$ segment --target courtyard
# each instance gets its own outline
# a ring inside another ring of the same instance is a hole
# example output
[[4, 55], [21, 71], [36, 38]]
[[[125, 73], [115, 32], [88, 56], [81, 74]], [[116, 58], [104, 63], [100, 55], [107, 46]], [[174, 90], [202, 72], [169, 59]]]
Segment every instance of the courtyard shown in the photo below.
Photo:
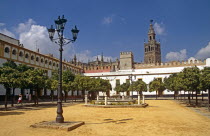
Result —
[[7, 111], [0, 111], [0, 115], [1, 121], [0, 120], [1, 131], [0, 136], [49, 136], [61, 136], [59, 135], [65, 136], [69, 135], [82, 136], [117, 136], [144, 135], [148, 136], [153, 135], [185, 135], [195, 136], [193, 135], [205, 136], [210, 135], [210, 118], [201, 115], [194, 111], [190, 109], [180, 105], [172, 100], [147, 100], [146, 102], [150, 105], [146, 108], [102, 108], [84, 107], [83, 104], [71, 103], [64, 103], [64, 108], [63, 106], [64, 113], [63, 113], [65, 121], [84, 121], [86, 124], [74, 130], [69, 132], [60, 130], [37, 128], [31, 128], [30, 125], [43, 121], [50, 121], [55, 120], [56, 114], [56, 103], [52, 104], [47, 104], [43, 106], [33, 107], [34, 108], [25, 106], [21, 108], [16, 109]]

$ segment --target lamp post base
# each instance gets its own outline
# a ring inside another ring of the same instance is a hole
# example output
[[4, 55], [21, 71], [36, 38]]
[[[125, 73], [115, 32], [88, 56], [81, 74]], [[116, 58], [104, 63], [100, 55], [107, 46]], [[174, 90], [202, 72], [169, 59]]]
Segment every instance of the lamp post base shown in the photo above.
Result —
[[64, 123], [64, 118], [62, 117], [56, 117], [56, 123]]

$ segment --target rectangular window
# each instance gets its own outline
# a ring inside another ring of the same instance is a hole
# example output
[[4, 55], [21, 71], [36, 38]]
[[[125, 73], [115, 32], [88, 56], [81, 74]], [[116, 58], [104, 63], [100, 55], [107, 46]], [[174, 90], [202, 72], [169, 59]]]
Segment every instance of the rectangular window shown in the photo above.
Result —
[[120, 79], [116, 79], [116, 86], [120, 85]]
[[126, 83], [130, 84], [128, 83], [130, 83], [130, 79], [126, 79]]

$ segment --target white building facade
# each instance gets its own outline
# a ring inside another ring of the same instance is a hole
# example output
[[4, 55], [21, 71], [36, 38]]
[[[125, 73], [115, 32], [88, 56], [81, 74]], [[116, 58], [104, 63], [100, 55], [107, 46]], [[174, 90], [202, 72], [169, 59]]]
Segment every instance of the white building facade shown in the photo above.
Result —
[[[169, 77], [172, 74], [181, 72], [184, 68], [189, 67], [196, 66], [200, 69], [202, 69], [205, 67], [210, 67], [210, 58], [207, 59], [203, 62], [197, 60], [193, 58], [191, 58], [185, 62], [173, 64], [174, 63], [166, 63], [158, 66], [154, 65], [147, 65], [147, 66], [136, 69], [124, 70], [119, 70], [114, 72], [110, 72], [90, 73], [84, 73], [85, 76], [93, 77], [94, 78], [98, 78], [98, 77], [109, 81], [112, 87], [112, 89], [110, 92], [110, 96], [116, 95], [117, 93], [115, 90], [115, 89], [117, 82], [120, 82], [120, 84], [126, 83], [126, 80], [135, 81], [140, 80], [144, 81], [147, 85], [156, 78], [161, 78], [162, 80], [163, 81], [165, 77]], [[157, 93], [153, 92], [149, 92], [149, 86], [147, 92], [143, 92], [144, 95], [154, 95]], [[169, 90], [166, 90], [162, 93], [165, 94], [172, 94], [175, 93]], [[134, 89], [133, 91], [133, 95], [137, 95], [137, 91], [136, 93]], [[130, 91], [130, 94], [124, 94], [127, 95], [132, 95]], [[100, 93], [101, 96], [105, 94], [101, 93]], [[121, 95], [123, 95], [122, 92]]]

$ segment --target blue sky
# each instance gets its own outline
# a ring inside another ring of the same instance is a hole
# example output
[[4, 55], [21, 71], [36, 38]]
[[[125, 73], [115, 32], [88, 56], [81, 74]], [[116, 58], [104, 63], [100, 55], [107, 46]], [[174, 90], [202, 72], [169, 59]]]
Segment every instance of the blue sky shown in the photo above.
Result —
[[68, 20], [65, 31], [65, 37], [71, 38], [72, 36], [70, 32], [71, 28], [76, 24], [80, 30], [77, 41], [73, 44], [67, 45], [64, 50], [64, 58], [68, 60], [72, 58], [74, 54], [77, 54], [79, 60], [85, 62], [94, 59], [103, 52], [105, 59], [114, 59], [119, 58], [120, 51], [133, 51], [135, 61], [143, 61], [144, 51], [143, 53], [144, 39], [147, 41], [147, 36], [149, 25], [149, 20], [153, 18], [155, 30], [157, 35], [156, 38], [161, 41], [162, 57], [162, 61], [181, 60], [185, 60], [191, 57], [195, 57], [199, 59], [204, 59], [210, 56], [210, 0], [58, 0], [1, 0], [0, 13], [0, 32], [8, 35], [20, 40], [20, 42], [24, 44], [25, 47], [34, 50], [39, 47], [41, 53], [52, 53], [56, 56], [58, 56], [58, 47], [50, 42], [48, 36], [46, 27], [50, 27], [50, 26], [59, 15], [64, 15]]

